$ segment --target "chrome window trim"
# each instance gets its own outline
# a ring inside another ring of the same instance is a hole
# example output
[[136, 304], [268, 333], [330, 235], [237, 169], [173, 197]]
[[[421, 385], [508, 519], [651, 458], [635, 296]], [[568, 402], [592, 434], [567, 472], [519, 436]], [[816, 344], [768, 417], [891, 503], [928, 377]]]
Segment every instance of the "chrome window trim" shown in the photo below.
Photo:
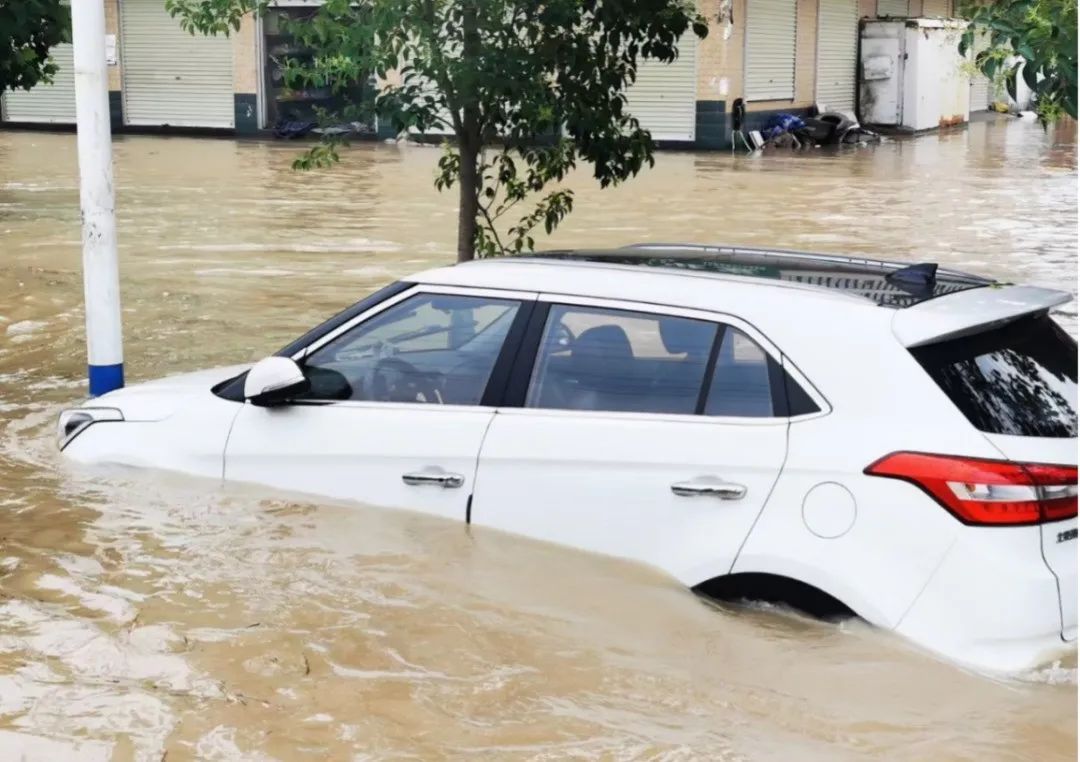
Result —
[[323, 335], [304, 348], [294, 353], [290, 358], [298, 362], [321, 347], [360, 324], [403, 301], [420, 294], [438, 294], [510, 299], [516, 299], [524, 302], [537, 301], [538, 292], [533, 292], [477, 287], [466, 287], [419, 283], [383, 301]]

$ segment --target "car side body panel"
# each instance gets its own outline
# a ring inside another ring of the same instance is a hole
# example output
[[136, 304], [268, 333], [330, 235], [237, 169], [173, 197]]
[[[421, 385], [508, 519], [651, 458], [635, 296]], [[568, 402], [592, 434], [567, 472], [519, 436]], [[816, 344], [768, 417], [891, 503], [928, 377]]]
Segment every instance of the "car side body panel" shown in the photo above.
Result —
[[225, 448], [234, 419], [244, 406], [217, 397], [209, 390], [213, 383], [229, 377], [235, 369], [229, 369], [172, 378], [170, 383], [151, 383], [124, 388], [93, 400], [93, 406], [119, 408], [125, 416], [124, 421], [95, 423], [77, 436], [62, 450], [65, 456], [77, 462], [164, 469], [201, 477], [222, 479]]
[[[728, 572], [743, 541], [772, 490], [784, 461], [788, 422], [781, 420], [726, 420], [698, 417], [531, 409], [501, 410], [491, 425], [480, 456], [472, 522], [585, 550], [638, 560], [665, 571], [686, 584]], [[729, 500], [710, 496], [679, 496], [672, 491], [674, 485], [710, 479], [746, 489], [743, 497]]]
[[[463, 522], [473, 483], [480, 444], [495, 412], [491, 408], [395, 403], [343, 402], [329, 405], [289, 405], [265, 409], [246, 403], [236, 421], [227, 446], [225, 476], [226, 480], [255, 483], [290, 491], [360, 502], [375, 506], [407, 509]], [[433, 482], [438, 473], [455, 481], [445, 487]], [[409, 484], [409, 474], [419, 480], [430, 474], [432, 484]]]
[[1076, 647], [1061, 639], [1057, 581], [1040, 558], [1040, 527], [1000, 527], [963, 527], [955, 532], [954, 541], [920, 595], [895, 628], [898, 633], [952, 660], [981, 669], [1009, 672], [1030, 668], [1062, 656]]

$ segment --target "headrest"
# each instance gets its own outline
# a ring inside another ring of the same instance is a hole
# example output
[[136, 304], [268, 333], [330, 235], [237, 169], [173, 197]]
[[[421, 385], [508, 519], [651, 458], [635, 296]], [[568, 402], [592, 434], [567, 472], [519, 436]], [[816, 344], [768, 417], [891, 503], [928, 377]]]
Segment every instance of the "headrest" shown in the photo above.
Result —
[[602, 325], [587, 329], [578, 336], [573, 345], [571, 355], [575, 357], [587, 356], [598, 359], [612, 359], [633, 358], [633, 352], [628, 338], [625, 332], [621, 327], [614, 325]]
[[669, 354], [706, 354], [711, 347], [715, 331], [715, 327], [711, 324], [700, 321], [676, 318], [664, 318], [659, 321], [659, 327], [662, 343]]

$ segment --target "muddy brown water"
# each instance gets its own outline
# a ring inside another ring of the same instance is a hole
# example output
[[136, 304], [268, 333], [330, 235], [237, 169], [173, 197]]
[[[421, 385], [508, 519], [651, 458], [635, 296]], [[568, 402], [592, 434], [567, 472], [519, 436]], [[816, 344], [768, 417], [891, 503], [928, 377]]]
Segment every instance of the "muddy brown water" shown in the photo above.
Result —
[[[75, 142], [72, 135], [0, 132], [0, 760], [587, 759], [634, 760], [1052, 760], [1077, 758], [1076, 657], [1006, 680], [958, 670], [858, 621], [832, 626], [767, 608], [734, 611], [709, 605], [650, 569], [433, 519], [138, 471], [76, 469], [59, 460], [52, 440], [54, 414], [85, 392]], [[432, 190], [436, 149], [393, 145], [357, 145], [332, 172], [299, 175], [289, 169], [297, 146], [191, 138], [125, 137], [115, 144], [127, 368], [132, 380], [259, 358], [389, 279], [453, 258], [454, 198]], [[600, 246], [641, 241], [735, 242], [929, 260], [1009, 279], [1076, 290], [1077, 180], [1075, 133], [1002, 118], [963, 131], [841, 153], [735, 159], [724, 154], [664, 153], [653, 170], [615, 190], [600, 192], [584, 175], [574, 178], [579, 204], [551, 245]], [[1056, 314], [1075, 333], [1075, 302]]]

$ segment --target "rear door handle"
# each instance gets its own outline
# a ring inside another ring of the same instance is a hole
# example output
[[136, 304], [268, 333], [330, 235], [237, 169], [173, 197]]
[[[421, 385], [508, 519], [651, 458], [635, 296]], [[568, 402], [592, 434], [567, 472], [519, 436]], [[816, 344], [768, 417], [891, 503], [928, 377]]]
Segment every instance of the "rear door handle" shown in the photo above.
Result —
[[420, 471], [403, 474], [402, 479], [405, 484], [412, 486], [438, 486], [444, 488], [460, 488], [464, 483], [464, 477], [459, 474], [447, 472], [439, 468], [432, 467]]
[[676, 483], [671, 485], [672, 492], [677, 496], [690, 497], [713, 497], [723, 500], [738, 500], [744, 498], [748, 490], [744, 485], [728, 482], [716, 477], [700, 477], [695, 479]]

